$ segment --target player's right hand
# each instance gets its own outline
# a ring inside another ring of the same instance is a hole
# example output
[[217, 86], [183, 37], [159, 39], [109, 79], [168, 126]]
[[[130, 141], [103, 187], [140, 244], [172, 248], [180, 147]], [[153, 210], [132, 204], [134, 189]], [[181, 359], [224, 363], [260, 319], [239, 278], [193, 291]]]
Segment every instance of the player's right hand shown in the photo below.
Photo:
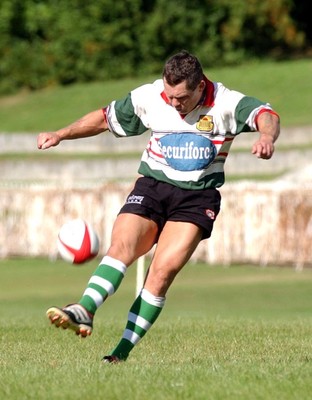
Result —
[[40, 133], [37, 138], [37, 147], [42, 150], [47, 149], [51, 147], [56, 146], [60, 143], [61, 140], [59, 135], [57, 133], [53, 132], [42, 132], [44, 133]]

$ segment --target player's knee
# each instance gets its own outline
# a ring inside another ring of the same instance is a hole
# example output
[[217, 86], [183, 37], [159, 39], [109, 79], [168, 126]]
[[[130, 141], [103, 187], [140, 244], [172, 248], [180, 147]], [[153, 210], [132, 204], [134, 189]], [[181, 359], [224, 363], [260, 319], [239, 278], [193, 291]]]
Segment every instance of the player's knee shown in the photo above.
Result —
[[127, 241], [125, 241], [121, 239], [121, 240], [116, 241], [112, 242], [107, 252], [107, 255], [114, 258], [118, 259], [128, 266], [132, 264], [136, 259], [137, 257], [135, 248]]
[[171, 285], [177, 274], [177, 271], [164, 267], [159, 267], [157, 268], [150, 268], [146, 282], [146, 287], [155, 295], [160, 296], [164, 296]]

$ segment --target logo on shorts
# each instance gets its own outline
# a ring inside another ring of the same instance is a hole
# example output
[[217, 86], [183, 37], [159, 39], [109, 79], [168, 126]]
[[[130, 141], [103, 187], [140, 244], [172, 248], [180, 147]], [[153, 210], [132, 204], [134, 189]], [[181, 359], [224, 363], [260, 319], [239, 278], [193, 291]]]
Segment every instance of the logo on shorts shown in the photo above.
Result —
[[215, 212], [212, 210], [208, 209], [207, 208], [205, 212], [207, 216], [207, 217], [212, 220], [215, 220]]
[[144, 196], [134, 195], [130, 195], [127, 199], [126, 204], [142, 204], [142, 202], [144, 198]]

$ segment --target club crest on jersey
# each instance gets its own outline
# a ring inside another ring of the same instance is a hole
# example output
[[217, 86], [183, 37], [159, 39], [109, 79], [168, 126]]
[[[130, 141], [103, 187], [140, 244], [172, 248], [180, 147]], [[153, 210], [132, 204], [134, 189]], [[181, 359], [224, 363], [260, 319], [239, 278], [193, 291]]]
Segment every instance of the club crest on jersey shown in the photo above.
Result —
[[171, 133], [166, 135], [159, 139], [158, 143], [162, 153], [168, 165], [177, 170], [184, 171], [202, 170], [208, 167], [214, 159], [216, 155], [216, 148], [212, 141], [201, 135], [193, 133], [183, 132], [181, 133]]
[[196, 128], [200, 131], [212, 132], [214, 128], [214, 126], [213, 117], [208, 115], [201, 115], [196, 125]]

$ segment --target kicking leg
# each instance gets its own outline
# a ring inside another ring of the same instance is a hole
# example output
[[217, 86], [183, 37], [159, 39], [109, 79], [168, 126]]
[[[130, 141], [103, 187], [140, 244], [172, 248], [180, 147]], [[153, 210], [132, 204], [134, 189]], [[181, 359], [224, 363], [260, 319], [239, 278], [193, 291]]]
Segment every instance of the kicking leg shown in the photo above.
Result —
[[86, 337], [92, 333], [93, 325], [93, 317], [96, 311], [101, 305], [107, 297], [115, 293], [119, 286], [123, 278], [127, 268], [139, 257], [151, 249], [155, 242], [158, 230], [156, 223], [143, 217], [131, 214], [121, 214], [117, 217], [112, 234], [112, 242], [107, 254], [103, 259], [89, 280], [87, 287], [78, 303], [69, 305], [63, 308], [54, 307], [48, 308], [47, 315], [51, 322], [57, 327], [69, 328], [75, 331], [78, 336]]

